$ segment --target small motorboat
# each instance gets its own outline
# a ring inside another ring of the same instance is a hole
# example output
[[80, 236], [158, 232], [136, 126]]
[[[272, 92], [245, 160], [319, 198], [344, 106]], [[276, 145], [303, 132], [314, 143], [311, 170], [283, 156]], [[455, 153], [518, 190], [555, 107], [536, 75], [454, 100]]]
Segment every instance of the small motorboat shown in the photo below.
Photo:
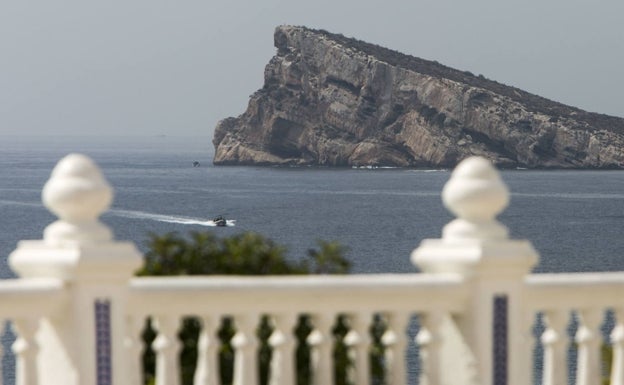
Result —
[[219, 215], [212, 220], [215, 225], [219, 227], [223, 227], [227, 226], [227, 221], [223, 216]]
[[236, 222], [236, 220], [232, 219], [226, 219], [224, 216], [220, 215], [212, 219], [212, 224], [213, 226], [224, 227], [230, 227], [235, 226]]

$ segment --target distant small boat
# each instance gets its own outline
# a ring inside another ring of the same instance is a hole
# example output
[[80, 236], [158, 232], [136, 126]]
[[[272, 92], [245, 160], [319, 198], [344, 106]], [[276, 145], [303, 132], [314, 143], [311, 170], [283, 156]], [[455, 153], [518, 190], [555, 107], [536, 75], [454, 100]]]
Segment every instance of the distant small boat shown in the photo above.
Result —
[[200, 166], [200, 162], [198, 161], [194, 161], [193, 163], [193, 167], [198, 167]]
[[234, 226], [236, 221], [237, 220], [227, 219], [221, 215], [218, 216], [212, 219], [212, 222], [215, 226], [219, 227]]
[[213, 217], [213, 222], [216, 226], [223, 227], [227, 226], [227, 222], [225, 218], [222, 216], [218, 216], [214, 218]]

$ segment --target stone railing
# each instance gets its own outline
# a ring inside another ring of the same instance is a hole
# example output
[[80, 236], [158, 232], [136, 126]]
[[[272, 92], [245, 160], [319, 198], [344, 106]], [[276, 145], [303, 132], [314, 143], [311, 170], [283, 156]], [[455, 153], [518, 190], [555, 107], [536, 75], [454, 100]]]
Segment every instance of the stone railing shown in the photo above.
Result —
[[[296, 384], [294, 327], [301, 315], [308, 315], [313, 329], [306, 339], [311, 351], [312, 384], [332, 385], [334, 372], [332, 330], [338, 316], [346, 317], [349, 330], [344, 341], [351, 353], [351, 382], [356, 385], [371, 384], [371, 323], [381, 318], [387, 327], [383, 335], [385, 384], [403, 384], [416, 381], [422, 385], [568, 384], [570, 373], [576, 384], [599, 385], [604, 377], [610, 377], [611, 384], [624, 384], [624, 273], [551, 274], [533, 275], [529, 272], [539, 259], [529, 241], [510, 240], [507, 229], [494, 218], [508, 205], [508, 192], [495, 169], [483, 158], [468, 158], [457, 167], [442, 194], [445, 205], [458, 217], [443, 228], [442, 239], [425, 240], [412, 254], [412, 261], [423, 273], [379, 275], [248, 277], [230, 276], [137, 278], [132, 276], [143, 260], [132, 243], [114, 241], [110, 230], [97, 220], [112, 201], [112, 190], [91, 160], [75, 153], [60, 161], [43, 190], [43, 203], [60, 218], [45, 229], [42, 241], [21, 241], [8, 260], [20, 278], [0, 282], [0, 319], [11, 321], [17, 337], [12, 347], [16, 358], [16, 383], [20, 385], [138, 384], [142, 382], [141, 358], [144, 348], [140, 334], [149, 316], [157, 334], [152, 346], [156, 355], [156, 385], [180, 385], [178, 330], [182, 319], [192, 315], [201, 321], [194, 384], [219, 385], [217, 330], [224, 316], [234, 321], [234, 385], [259, 385], [257, 327], [261, 317], [268, 317], [272, 325], [269, 384]], [[607, 361], [600, 355], [604, 344], [600, 328], [606, 310], [610, 310], [612, 358]], [[577, 324], [574, 340], [567, 338], [570, 320]], [[413, 341], [413, 316], [418, 318], [418, 332]], [[534, 338], [536, 316], [542, 335]], [[407, 380], [415, 365], [418, 379]], [[576, 346], [574, 357], [567, 355], [570, 345]], [[418, 357], [406, 357], [416, 350]], [[605, 361], [612, 370], [606, 373]]]

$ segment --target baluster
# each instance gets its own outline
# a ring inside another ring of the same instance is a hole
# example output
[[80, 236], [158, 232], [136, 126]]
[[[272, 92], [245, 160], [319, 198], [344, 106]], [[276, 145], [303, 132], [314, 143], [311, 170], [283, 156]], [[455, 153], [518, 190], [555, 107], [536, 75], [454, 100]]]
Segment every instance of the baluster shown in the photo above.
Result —
[[372, 338], [369, 331], [370, 322], [373, 314], [369, 312], [362, 312], [349, 315], [351, 329], [345, 338], [345, 342], [354, 353], [355, 357], [354, 361], [355, 369], [353, 383], [358, 384], [366, 384], [370, 383], [370, 360], [369, 351]]
[[296, 365], [295, 361], [296, 343], [293, 332], [299, 317], [295, 314], [278, 314], [273, 317], [273, 320], [275, 329], [269, 339], [269, 343], [273, 348], [273, 354], [271, 362], [269, 385], [284, 385], [296, 383]]
[[258, 324], [259, 315], [251, 314], [240, 315], [235, 317], [235, 322], [237, 331], [231, 342], [235, 350], [234, 375], [233, 385], [254, 385], [258, 384], [258, 366], [257, 353], [258, 342], [255, 333], [256, 328]]
[[141, 337], [142, 329], [145, 323], [143, 318], [137, 317], [128, 317], [126, 320], [126, 330], [127, 334], [124, 340], [124, 345], [128, 354], [129, 359], [128, 366], [128, 377], [129, 375], [128, 384], [142, 384], [142, 361], [143, 341]]
[[567, 385], [566, 344], [565, 346], [566, 337], [565, 331], [568, 319], [566, 312], [552, 310], [544, 312], [544, 321], [546, 325], [546, 329], [540, 337], [540, 340], [544, 347], [543, 370], [543, 385]]
[[425, 314], [420, 316], [421, 327], [416, 337], [417, 342], [420, 348], [421, 363], [421, 371], [419, 385], [436, 385], [440, 383], [440, 370], [442, 369], [440, 363], [440, 340], [439, 329], [443, 320], [443, 313], [433, 312], [435, 313]]
[[610, 384], [615, 385], [624, 385], [624, 308], [615, 309], [616, 324], [610, 335], [613, 348], [613, 354], [612, 369], [610, 377]]
[[219, 383], [218, 378], [218, 359], [219, 341], [216, 335], [216, 328], [219, 324], [220, 317], [215, 318], [205, 315], [202, 319], [202, 328], [199, 336], [198, 345], [198, 352], [197, 365], [194, 377], [194, 385], [216, 385]]
[[577, 381], [577, 385], [591, 385], [600, 384], [602, 379], [600, 356], [601, 357], [600, 351], [602, 340], [599, 328], [601, 322], [603, 318], [603, 311], [593, 309], [580, 311], [579, 317], [582, 323], [579, 328], [576, 334], [575, 339], [578, 344]]
[[406, 373], [406, 363], [405, 356], [407, 348], [407, 342], [406, 333], [409, 320], [409, 315], [406, 313], [393, 313], [386, 314], [388, 329], [384, 334], [381, 340], [386, 347], [386, 357], [388, 368], [386, 375], [388, 384], [395, 385], [402, 385], [407, 383]]
[[158, 333], [156, 338], [151, 345], [156, 353], [156, 385], [179, 385], [180, 379], [178, 356], [180, 345], [177, 335], [178, 327], [178, 319], [171, 316], [160, 316], [155, 318], [154, 326]]
[[332, 359], [333, 355], [332, 346], [332, 330], [334, 317], [328, 314], [317, 314], [312, 316], [314, 326], [314, 330], [310, 334], [308, 338], [308, 342], [311, 346], [312, 350], [312, 381], [313, 385], [328, 385], [333, 383], [333, 375], [334, 369], [332, 365]]
[[39, 349], [34, 337], [38, 327], [38, 320], [34, 319], [15, 319], [13, 322], [13, 327], [17, 336], [16, 340], [11, 347], [16, 357], [16, 385], [34, 385], [38, 384], [38, 376], [36, 363], [36, 359]]

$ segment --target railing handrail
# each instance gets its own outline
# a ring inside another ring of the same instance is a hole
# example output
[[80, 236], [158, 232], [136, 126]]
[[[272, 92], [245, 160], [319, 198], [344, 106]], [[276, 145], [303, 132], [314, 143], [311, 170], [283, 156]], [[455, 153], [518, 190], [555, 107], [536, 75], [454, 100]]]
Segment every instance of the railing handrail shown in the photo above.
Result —
[[434, 274], [422, 273], [405, 274], [399, 273], [395, 274], [389, 273], [387, 274], [359, 274], [337, 275], [267, 275], [255, 276], [233, 275], [161, 276], [138, 277], [132, 278], [129, 283], [131, 288], [148, 291], [168, 290], [172, 289], [177, 290], [202, 290], [239, 289], [244, 290], [252, 288], [264, 291], [281, 290], [286, 288], [293, 289], [328, 291], [344, 288], [373, 289], [416, 287], [430, 287], [454, 285], [461, 285], [464, 281], [464, 277], [456, 273], [438, 273]]
[[4, 279], [0, 280], [0, 294], [4, 297], [8, 295], [23, 295], [42, 294], [48, 292], [62, 291], [65, 284], [63, 280], [55, 278], [14, 278], [12, 279]]
[[567, 286], [572, 287], [592, 287], [624, 284], [624, 272], [576, 272], [572, 273], [538, 273], [525, 276], [525, 283], [530, 287], [540, 287], [545, 288], [550, 287], [555, 288], [559, 288]]
[[525, 277], [526, 297], [528, 307], [535, 311], [561, 309], [569, 310], [576, 309], [598, 308], [603, 309], [609, 308], [622, 301], [622, 290], [624, 286], [624, 272], [580, 272], [578, 273], [562, 273], [532, 274]]
[[32, 317], [51, 316], [60, 312], [64, 303], [68, 300], [64, 281], [54, 278], [20, 278], [18, 279], [12, 279], [0, 280], [0, 318], [9, 318]]
[[367, 308], [377, 312], [394, 311], [416, 312], [443, 308], [450, 313], [462, 313], [466, 300], [465, 279], [459, 274], [416, 274], [383, 274], [292, 276], [189, 276], [143, 277], [133, 278], [129, 284], [129, 308], [139, 314], [161, 313], [165, 302], [167, 313], [185, 314], [217, 311], [223, 314], [244, 311], [268, 312], [273, 311], [284, 311], [301, 312], [318, 310], [347, 312]]

